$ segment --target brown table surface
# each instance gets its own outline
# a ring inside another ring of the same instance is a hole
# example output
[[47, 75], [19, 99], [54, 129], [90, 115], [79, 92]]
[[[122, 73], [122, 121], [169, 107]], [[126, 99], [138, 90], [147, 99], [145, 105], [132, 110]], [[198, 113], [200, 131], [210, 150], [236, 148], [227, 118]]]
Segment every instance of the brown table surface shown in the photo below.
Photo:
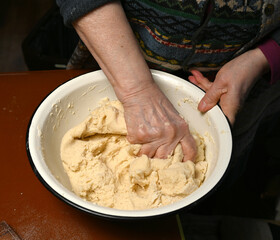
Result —
[[0, 99], [1, 139], [0, 150], [1, 154], [0, 171], [0, 222], [4, 221], [11, 226], [18, 235], [24, 240], [63, 239], [80, 239], [84, 240], [89, 239], [170, 239], [174, 240], [181, 239], [175, 215], [168, 216], [154, 219], [137, 221], [116, 221], [101, 218], [84, 213], [68, 205], [56, 197], [42, 185], [33, 172], [28, 159], [25, 146], [26, 139], [26, 133], [29, 121], [35, 109], [48, 93], [62, 83], [85, 72], [81, 70], [56, 70], [54, 71], [43, 71], [12, 73], [4, 73], [0, 74], [0, 86], [1, 92]]

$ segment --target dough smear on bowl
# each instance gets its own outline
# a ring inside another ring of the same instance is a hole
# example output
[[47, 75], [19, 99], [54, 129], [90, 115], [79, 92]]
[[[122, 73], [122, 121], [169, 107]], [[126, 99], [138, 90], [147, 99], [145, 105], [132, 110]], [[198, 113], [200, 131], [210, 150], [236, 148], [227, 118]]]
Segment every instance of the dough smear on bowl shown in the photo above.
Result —
[[160, 207], [177, 201], [187, 196], [197, 189], [203, 182], [207, 168], [207, 163], [205, 159], [203, 138], [196, 134], [194, 136], [198, 149], [198, 154], [194, 162], [190, 161], [182, 162], [183, 155], [180, 143], [176, 148], [173, 154], [166, 159], [149, 158], [145, 155], [138, 157], [137, 154], [142, 146], [138, 144], [130, 144], [126, 138], [126, 126], [123, 111], [123, 107], [119, 101], [109, 101], [109, 99], [103, 99], [99, 107], [94, 110], [83, 122], [68, 131], [62, 139], [61, 148], [61, 157], [65, 170], [69, 177], [74, 192], [82, 198], [102, 206], [119, 209], [128, 210], [139, 210]]

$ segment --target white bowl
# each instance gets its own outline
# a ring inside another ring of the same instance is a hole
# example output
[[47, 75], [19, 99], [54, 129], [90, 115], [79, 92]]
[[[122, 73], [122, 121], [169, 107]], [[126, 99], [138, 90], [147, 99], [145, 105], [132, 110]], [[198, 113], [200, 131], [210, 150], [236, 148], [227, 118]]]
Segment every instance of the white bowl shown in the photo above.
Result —
[[36, 175], [46, 188], [59, 198], [71, 205], [81, 210], [93, 214], [113, 218], [145, 218], [158, 216], [173, 212], [188, 206], [196, 202], [210, 192], [222, 178], [228, 166], [230, 159], [232, 147], [232, 140], [231, 131], [227, 120], [220, 108], [216, 106], [205, 114], [201, 114], [197, 109], [197, 105], [199, 101], [203, 96], [204, 92], [194, 85], [178, 77], [160, 71], [152, 70], [152, 74], [154, 79], [179, 112], [186, 118], [191, 128], [204, 137], [206, 146], [206, 158], [209, 164], [205, 180], [200, 188], [185, 198], [175, 203], [154, 209], [140, 210], [135, 211], [114, 209], [100, 206], [84, 200], [76, 195], [71, 190], [71, 186], [68, 177], [65, 172], [60, 157], [60, 146], [61, 140], [65, 133], [71, 128], [84, 120], [94, 108], [98, 106], [99, 101], [103, 98], [108, 97], [112, 100], [116, 98], [114, 91], [103, 72], [101, 70], [82, 75], [64, 83], [49, 94], [39, 106], [32, 117], [27, 134], [27, 151], [31, 165]]

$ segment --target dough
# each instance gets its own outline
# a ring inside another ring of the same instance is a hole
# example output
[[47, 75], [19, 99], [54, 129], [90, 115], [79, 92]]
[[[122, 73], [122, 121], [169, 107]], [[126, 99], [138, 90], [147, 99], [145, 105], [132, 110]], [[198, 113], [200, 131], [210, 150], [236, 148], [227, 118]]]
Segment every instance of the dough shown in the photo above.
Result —
[[74, 192], [82, 198], [102, 206], [119, 209], [128, 210], [137, 210], [153, 208], [173, 203], [185, 197], [197, 189], [203, 182], [207, 168], [207, 163], [204, 156], [204, 142], [202, 138], [196, 134], [194, 136], [198, 149], [198, 154], [195, 162], [190, 161], [182, 162], [183, 155], [180, 143], [176, 148], [173, 154], [166, 159], [151, 159], [144, 155], [138, 157], [137, 154], [142, 146], [138, 144], [130, 144], [126, 138], [126, 128], [123, 111], [123, 107], [119, 101], [109, 101], [109, 99], [104, 99], [98, 108], [93, 111], [84, 121], [77, 126], [69, 130], [62, 139], [61, 148], [61, 158], [65, 169], [69, 177]]

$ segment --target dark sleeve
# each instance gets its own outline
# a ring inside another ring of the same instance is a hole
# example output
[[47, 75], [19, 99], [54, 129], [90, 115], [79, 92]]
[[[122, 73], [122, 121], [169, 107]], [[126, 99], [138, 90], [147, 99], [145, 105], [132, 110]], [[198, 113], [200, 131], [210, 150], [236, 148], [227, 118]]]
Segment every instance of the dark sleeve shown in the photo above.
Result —
[[109, 2], [114, 1], [112, 0], [56, 0], [57, 5], [59, 6], [61, 15], [62, 15], [64, 20], [64, 24], [67, 26], [72, 26], [72, 22], [79, 18], [88, 13], [94, 9], [103, 5]]
[[280, 46], [273, 38], [267, 40], [258, 46], [258, 48], [262, 51], [266, 58], [270, 66], [271, 75], [271, 79], [270, 83], [272, 84], [280, 80], [280, 67], [279, 69], [280, 63]]

